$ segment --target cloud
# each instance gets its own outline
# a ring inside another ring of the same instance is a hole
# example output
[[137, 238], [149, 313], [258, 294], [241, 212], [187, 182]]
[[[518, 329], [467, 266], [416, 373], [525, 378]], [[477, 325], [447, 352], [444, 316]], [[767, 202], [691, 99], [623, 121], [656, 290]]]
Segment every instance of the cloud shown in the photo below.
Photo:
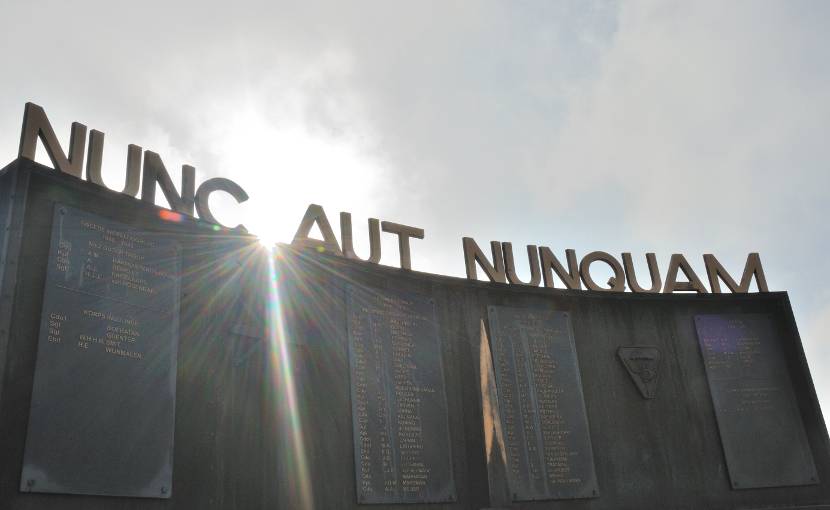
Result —
[[[573, 182], [575, 194], [552, 204], [565, 209], [593, 190], [615, 191], [616, 198], [625, 195], [626, 216], [633, 233], [678, 237], [733, 239], [735, 232], [758, 232], [758, 225], [792, 220], [792, 204], [807, 199], [817, 206], [830, 180], [822, 165], [828, 153], [822, 134], [830, 107], [826, 84], [830, 74], [826, 50], [816, 49], [816, 31], [824, 31], [811, 16], [794, 17], [788, 3], [717, 4], [679, 2], [674, 5], [631, 2], [622, 9], [618, 33], [602, 59], [600, 77], [573, 99], [564, 133], [551, 150], [551, 160], [579, 175]], [[689, 228], [700, 221], [702, 216], [721, 219], [704, 230]]]
[[[194, 2], [122, 4], [111, 2], [2, 2], [0, 18], [10, 21], [0, 35], [0, 66], [6, 71], [0, 89], [0, 153], [14, 157], [23, 103], [31, 100], [43, 105], [63, 140], [73, 119], [106, 132], [105, 177], [117, 183], [130, 142], [160, 153], [169, 170], [193, 163], [201, 179], [220, 174], [241, 182], [253, 198], [242, 206], [218, 199], [218, 216], [229, 223], [243, 221], [265, 236], [289, 241], [307, 203], [322, 203], [334, 224], [339, 210], [352, 211], [358, 252], [367, 253], [366, 216], [425, 227], [427, 238], [412, 245], [415, 269], [462, 275], [460, 237], [549, 245], [555, 250], [656, 252], [663, 268], [672, 252], [685, 252], [699, 270], [701, 252], [713, 252], [736, 274], [750, 251], [760, 251], [771, 288], [790, 290], [799, 324], [819, 324], [830, 302], [819, 267], [830, 247], [827, 196], [830, 180], [827, 134], [830, 115], [830, 35], [826, 30], [830, 4], [819, 2], [601, 2], [482, 2]], [[825, 327], [814, 326], [804, 336], [805, 347], [821, 361]], [[398, 262], [393, 238], [384, 245], [384, 264]]]
[[829, 249], [828, 238], [826, 190], [830, 188], [830, 147], [824, 142], [830, 110], [830, 62], [823, 23], [829, 13], [827, 5], [790, 3], [625, 2], [621, 7], [617, 33], [602, 57], [597, 79], [573, 96], [562, 132], [549, 151], [550, 167], [567, 169], [569, 193], [552, 202], [544, 191], [561, 186], [562, 175], [547, 172], [544, 186], [535, 187], [537, 204], [551, 215], [583, 210], [586, 202], [602, 211], [619, 234], [609, 236], [606, 242], [694, 253], [703, 250], [719, 253], [737, 269], [748, 251], [762, 252], [773, 288], [794, 290], [796, 302], [809, 313], [820, 305], [802, 297], [816, 295], [823, 287], [810, 258]]
[[[29, 18], [6, 33], [9, 41], [27, 38], [34, 25], [42, 36], [25, 52], [9, 52], [0, 57], [0, 66], [21, 71], [0, 104], [3, 119], [18, 119], [22, 103], [31, 99], [44, 106], [57, 127], [77, 119], [108, 133], [104, 178], [119, 179], [128, 142], [158, 151], [171, 171], [186, 163], [195, 165], [200, 176], [227, 175], [253, 186], [251, 207], [228, 207], [229, 223], [239, 220], [263, 224], [262, 216], [300, 219], [300, 202], [322, 202], [332, 214], [349, 209], [358, 218], [370, 215], [428, 228], [432, 248], [412, 247], [422, 269], [460, 274], [457, 244], [462, 233], [490, 235], [488, 230], [469, 226], [498, 224], [505, 233], [513, 230], [517, 214], [504, 209], [524, 202], [525, 186], [505, 186], [513, 175], [534, 168], [562, 117], [564, 92], [589, 77], [600, 48], [613, 29], [614, 10], [611, 4], [582, 2], [558, 5], [536, 4], [518, 10], [497, 2], [424, 2], [416, 4], [366, 3], [359, 8], [338, 2], [314, 2], [300, 6], [284, 2], [254, 3], [233, 10], [220, 3], [143, 4], [141, 8], [121, 8], [105, 3], [89, 3], [76, 9], [93, 9], [98, 16], [78, 19], [68, 7], [53, 3], [33, 9], [25, 2], [4, 4], [7, 19]], [[322, 146], [351, 153], [345, 165], [326, 164], [319, 156]], [[278, 225], [282, 240], [291, 238], [288, 225]], [[304, 156], [298, 153], [298, 137], [306, 139]], [[393, 245], [384, 261], [395, 264]], [[294, 164], [284, 158], [286, 151], [295, 153]], [[55, 43], [60, 39], [61, 58], [56, 58]], [[343, 186], [347, 176], [355, 185]]]
[[[605, 216], [601, 221], [615, 232], [602, 231], [601, 242], [617, 248], [655, 249], [665, 262], [669, 250], [688, 253], [713, 252], [738, 272], [748, 251], [761, 252], [772, 289], [790, 291], [799, 323], [811, 324], [802, 339], [815, 367], [829, 356], [823, 345], [827, 338], [830, 299], [818, 264], [830, 247], [830, 228], [827, 224], [830, 148], [825, 140], [830, 116], [830, 63], [825, 25], [830, 9], [826, 4], [763, 2], [627, 2], [621, 5], [616, 34], [601, 57], [597, 78], [571, 97], [566, 122], [549, 151], [550, 168], [567, 169], [564, 179], [562, 173], [543, 173], [544, 185], [534, 188], [537, 206], [548, 216], [566, 215], [578, 221], [587, 204]], [[559, 188], [565, 180], [569, 192], [550, 201], [549, 190]], [[819, 392], [826, 396], [830, 383], [820, 376]]]

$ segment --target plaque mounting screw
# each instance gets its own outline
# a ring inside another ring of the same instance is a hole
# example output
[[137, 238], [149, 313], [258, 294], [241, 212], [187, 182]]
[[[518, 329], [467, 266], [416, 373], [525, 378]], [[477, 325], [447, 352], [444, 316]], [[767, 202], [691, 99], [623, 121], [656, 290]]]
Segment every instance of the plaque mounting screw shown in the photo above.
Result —
[[168, 491], [167, 487], [163, 486], [162, 486], [160, 490], [161, 494], [166, 494]]
[[35, 484], [35, 480], [33, 479], [28, 479], [26, 482], [27, 487], [33, 487]]
[[60, 208], [59, 210], [59, 214], [64, 215], [66, 214], [66, 209], [64, 208]]

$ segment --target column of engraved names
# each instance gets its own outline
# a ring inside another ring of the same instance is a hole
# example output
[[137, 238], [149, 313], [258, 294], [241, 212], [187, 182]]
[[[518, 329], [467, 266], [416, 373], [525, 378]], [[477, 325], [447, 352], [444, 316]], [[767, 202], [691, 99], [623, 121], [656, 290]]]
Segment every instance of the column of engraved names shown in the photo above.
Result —
[[[371, 467], [372, 460], [371, 453], [373, 446], [369, 430], [368, 385], [367, 358], [369, 354], [367, 347], [366, 333], [363, 327], [363, 323], [357, 310], [352, 310], [349, 317], [349, 330], [351, 345], [351, 354], [353, 358], [352, 379], [354, 406], [354, 420], [357, 429], [356, 454], [359, 458], [357, 464], [358, 489], [361, 494], [368, 495], [373, 493], [373, 479]], [[365, 315], [369, 310], [362, 306], [359, 311]]]
[[[63, 334], [64, 326], [69, 317], [64, 310], [52, 310], [48, 311], [48, 322], [47, 341], [50, 343], [61, 344], [64, 340]], [[72, 244], [70, 240], [61, 238], [58, 242], [54, 255], [54, 271], [65, 279], [69, 272], [72, 252]]]
[[400, 503], [450, 501], [454, 496], [443, 384], [443, 374], [432, 301], [422, 296], [395, 293], [381, 294], [350, 287], [348, 295], [348, 320], [356, 469], [359, 503]]
[[155, 247], [155, 242], [124, 232], [112, 230], [108, 230], [104, 236], [104, 240], [111, 244], [103, 244], [101, 249], [109, 249], [112, 257], [112, 263], [111, 280], [114, 285], [118, 285], [147, 296], [154, 296], [158, 291], [152, 283], [153, 278], [171, 279], [174, 277], [159, 267], [145, 264], [145, 255], [137, 250]]
[[[85, 259], [83, 269], [85, 279], [109, 281], [113, 286], [130, 289], [148, 297], [155, 295], [158, 291], [150, 280], [152, 276], [171, 280], [175, 277], [159, 267], [144, 265], [146, 255], [139, 250], [157, 247], [154, 242], [133, 233], [108, 227], [89, 220], [81, 220], [80, 224], [84, 228], [97, 233], [101, 236], [87, 240]], [[108, 354], [128, 359], [140, 360], [144, 358], [143, 349], [136, 343], [140, 336], [140, 323], [134, 316], [110, 311], [90, 309], [82, 311], [85, 317], [105, 324], [104, 337], [93, 335], [80, 335], [79, 346], [86, 349], [95, 344], [104, 346], [104, 350]], [[110, 270], [108, 275], [105, 269], [108, 265]]]
[[381, 461], [381, 468], [384, 493], [388, 495], [398, 494], [399, 482], [395, 454], [395, 441], [393, 435], [393, 411], [387, 390], [391, 384], [388, 373], [389, 365], [389, 348], [386, 344], [387, 322], [386, 312], [376, 303], [376, 309], [370, 309], [367, 315], [369, 331], [371, 357], [374, 363], [376, 388], [374, 395], [375, 407], [374, 413], [377, 427], [379, 441], [377, 446]]
[[396, 428], [400, 467], [400, 482], [403, 495], [419, 493], [426, 485], [429, 479], [430, 469], [424, 461], [423, 453], [424, 447], [423, 428], [421, 410], [421, 395], [427, 393], [435, 393], [435, 389], [418, 383], [417, 374], [419, 370], [414, 353], [416, 346], [414, 336], [414, 327], [417, 322], [426, 319], [413, 313], [407, 303], [396, 300], [390, 300], [388, 309], [391, 342], [394, 388], [396, 407]]
[[551, 321], [529, 315], [526, 324], [528, 341], [532, 362], [532, 370], [543, 445], [543, 459], [548, 485], [580, 484], [583, 479], [572, 475], [571, 457], [576, 454], [568, 445], [568, 437], [571, 433], [570, 427], [560, 408], [560, 398], [566, 390], [560, 383], [557, 376], [558, 362], [554, 357], [551, 347], [552, 341], [562, 333]]
[[532, 378], [533, 363], [529, 351], [526, 325], [517, 320], [516, 328], [511, 331], [512, 335], [511, 341], [515, 366], [515, 382], [518, 401], [518, 407], [524, 440], [529, 479], [534, 487], [536, 481], [544, 481], [543, 465], [541, 465], [540, 450], [542, 446], [538, 432], [538, 419], [535, 402], [534, 382]]
[[388, 496], [397, 493], [398, 483], [395, 465], [393, 439], [391, 434], [390, 405], [385, 389], [389, 386], [386, 371], [388, 364], [384, 346], [383, 316], [379, 309], [367, 303], [352, 309], [350, 319], [350, 334], [352, 345], [355, 410], [355, 418], [357, 422], [359, 470], [358, 474], [361, 494], [370, 499], [382, 493]]
[[508, 459], [508, 467], [512, 479], [516, 481], [521, 480], [521, 461], [517, 433], [516, 412], [515, 385], [511, 373], [511, 365], [504, 333], [500, 331], [496, 335], [493, 342], [496, 361], [496, 371], [501, 383], [498, 388], [498, 396], [501, 420]]

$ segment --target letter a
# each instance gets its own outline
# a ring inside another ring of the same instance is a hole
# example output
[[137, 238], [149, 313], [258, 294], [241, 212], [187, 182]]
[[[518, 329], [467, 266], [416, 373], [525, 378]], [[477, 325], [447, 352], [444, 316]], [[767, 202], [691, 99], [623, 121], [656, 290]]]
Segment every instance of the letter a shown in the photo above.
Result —
[[[322, 252], [327, 252], [339, 256], [343, 256], [342, 252], [325, 213], [322, 207], [316, 204], [310, 204], [299, 226], [292, 242], [292, 246], [299, 248], [306, 248], [310, 247]], [[324, 240], [313, 239], [308, 237], [312, 228], [316, 222]]]
[[[663, 293], [671, 293], [677, 291], [694, 291], [701, 294], [709, 293], [703, 284], [688, 262], [682, 254], [674, 254], [671, 256], [663, 291]], [[677, 282], [678, 270], [686, 276], [687, 281]]]

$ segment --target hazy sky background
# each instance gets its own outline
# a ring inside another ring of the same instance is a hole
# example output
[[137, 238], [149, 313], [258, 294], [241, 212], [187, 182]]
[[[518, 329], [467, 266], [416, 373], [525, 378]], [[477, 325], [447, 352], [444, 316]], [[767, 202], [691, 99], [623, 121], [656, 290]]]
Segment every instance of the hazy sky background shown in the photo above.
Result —
[[[426, 240], [413, 242], [413, 269], [462, 276], [461, 236], [473, 236], [484, 246], [490, 240], [512, 241], [516, 248], [530, 243], [550, 246], [557, 254], [574, 247], [580, 256], [592, 251], [656, 253], [664, 275], [670, 253], [684, 253], [703, 277], [702, 253], [715, 253], [732, 273], [740, 274], [748, 251], [760, 251], [771, 290], [789, 290], [820, 397], [830, 409], [830, 376], [824, 370], [830, 356], [830, 293], [824, 267], [830, 245], [828, 190], [830, 186], [830, 1], [760, 1], [493, 2], [489, 1], [175, 2], [0, 1], [0, 155], [8, 162], [16, 156], [24, 102], [43, 105], [64, 146], [73, 120], [106, 133], [105, 178], [121, 189], [128, 142], [158, 152], [178, 183], [181, 163], [196, 166], [198, 182], [215, 175], [235, 179], [252, 197], [242, 206], [217, 195], [213, 202], [219, 219], [231, 225], [241, 222], [268, 241], [290, 241], [308, 203], [322, 204], [336, 228], [339, 210], [352, 212], [359, 255], [368, 255], [365, 221], [370, 216], [425, 228]], [[397, 265], [397, 248], [389, 235], [382, 263]]]

